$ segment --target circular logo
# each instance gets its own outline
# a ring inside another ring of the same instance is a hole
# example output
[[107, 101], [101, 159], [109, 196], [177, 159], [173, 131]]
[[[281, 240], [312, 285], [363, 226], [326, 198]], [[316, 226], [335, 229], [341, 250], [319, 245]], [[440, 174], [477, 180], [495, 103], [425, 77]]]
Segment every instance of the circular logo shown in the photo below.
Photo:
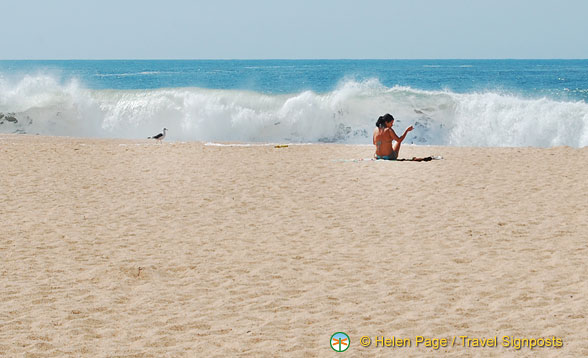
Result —
[[330, 344], [332, 349], [337, 352], [343, 352], [347, 350], [349, 348], [350, 344], [350, 339], [349, 337], [346, 333], [342, 332], [337, 332], [331, 336]]

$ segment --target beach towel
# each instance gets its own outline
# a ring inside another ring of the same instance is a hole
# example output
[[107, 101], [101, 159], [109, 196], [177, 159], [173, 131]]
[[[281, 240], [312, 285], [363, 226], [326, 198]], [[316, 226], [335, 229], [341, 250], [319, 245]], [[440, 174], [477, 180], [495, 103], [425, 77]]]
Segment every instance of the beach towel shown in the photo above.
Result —
[[441, 156], [429, 156], [427, 157], [415, 157], [408, 159], [410, 158], [402, 158], [394, 160], [390, 160], [376, 159], [372, 157], [371, 158], [349, 159], [336, 159], [332, 161], [339, 162], [358, 162], [369, 161], [392, 162], [406, 161], [421, 162], [425, 162], [435, 160], [440, 160], [444, 158]]

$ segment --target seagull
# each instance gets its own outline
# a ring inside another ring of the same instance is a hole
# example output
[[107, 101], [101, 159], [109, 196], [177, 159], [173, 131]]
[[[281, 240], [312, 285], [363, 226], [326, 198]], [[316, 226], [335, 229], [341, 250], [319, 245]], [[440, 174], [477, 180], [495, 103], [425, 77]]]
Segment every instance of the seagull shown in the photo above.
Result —
[[162, 133], [160, 133], [152, 137], [148, 137], [148, 139], [155, 139], [159, 141], [161, 141], [165, 138], [166, 134], [167, 128], [163, 128], [163, 129]]

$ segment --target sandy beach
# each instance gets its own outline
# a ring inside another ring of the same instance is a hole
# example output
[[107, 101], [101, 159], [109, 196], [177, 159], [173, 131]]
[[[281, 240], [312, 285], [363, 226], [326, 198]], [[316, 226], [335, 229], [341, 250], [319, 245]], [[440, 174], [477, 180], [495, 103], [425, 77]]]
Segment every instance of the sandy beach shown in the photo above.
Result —
[[[196, 143], [88, 139], [0, 134], [1, 183], [0, 272], [0, 357], [328, 357], [343, 354], [354, 357], [588, 357], [588, 148], [474, 148], [403, 146], [401, 157], [440, 155], [445, 159], [426, 162], [353, 161], [373, 155], [372, 146], [329, 145], [251, 146], [214, 146]], [[460, 343], [436, 349], [415, 344], [416, 336], [451, 339], [461, 336], [483, 339], [497, 337], [498, 347], [463, 347]], [[561, 339], [563, 347], [502, 347], [503, 336], [525, 339]], [[346, 332], [352, 341], [346, 353], [335, 353], [329, 342], [334, 332]], [[411, 339], [411, 347], [376, 347], [377, 337]], [[364, 335], [373, 341], [368, 348], [359, 343]]]

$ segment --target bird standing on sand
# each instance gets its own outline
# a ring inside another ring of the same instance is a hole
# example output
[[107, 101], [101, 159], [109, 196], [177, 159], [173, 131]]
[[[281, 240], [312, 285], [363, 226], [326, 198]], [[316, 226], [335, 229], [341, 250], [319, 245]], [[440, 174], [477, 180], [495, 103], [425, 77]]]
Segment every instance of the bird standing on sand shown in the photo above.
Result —
[[148, 139], [155, 139], [159, 141], [161, 141], [165, 138], [166, 134], [167, 128], [163, 128], [163, 129], [162, 133], [160, 133], [152, 137], [148, 137]]

